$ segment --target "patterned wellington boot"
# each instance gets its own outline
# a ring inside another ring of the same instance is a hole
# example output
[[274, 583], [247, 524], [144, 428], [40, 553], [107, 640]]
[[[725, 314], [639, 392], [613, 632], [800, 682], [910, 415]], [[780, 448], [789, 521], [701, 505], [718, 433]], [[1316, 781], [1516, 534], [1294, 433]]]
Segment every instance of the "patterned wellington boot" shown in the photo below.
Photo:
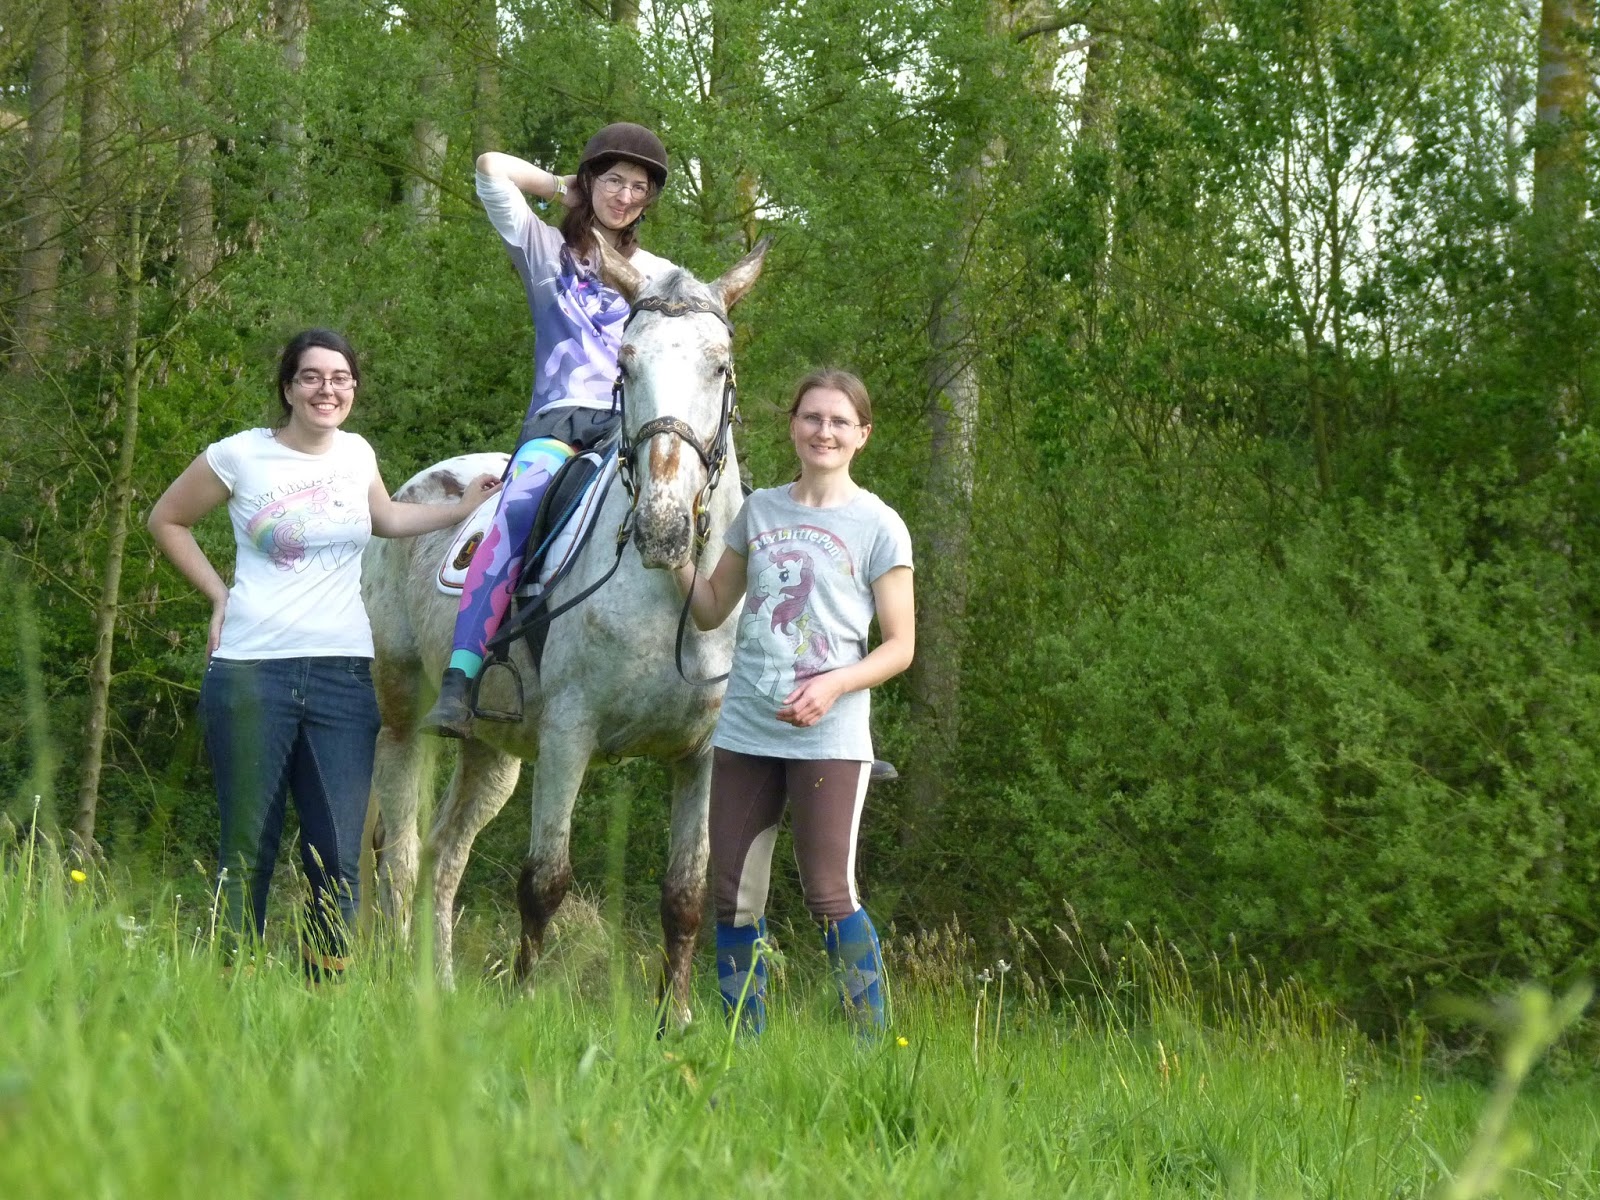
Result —
[[843, 1007], [862, 1032], [880, 1032], [887, 1027], [883, 964], [878, 935], [865, 909], [861, 908], [839, 922], [828, 921], [823, 929], [825, 945], [839, 986]]
[[716, 957], [719, 989], [727, 1018], [732, 1022], [736, 1016], [742, 1033], [759, 1036], [765, 1025], [766, 964], [764, 955], [765, 923], [764, 918], [749, 926], [736, 926], [717, 922], [715, 929]]

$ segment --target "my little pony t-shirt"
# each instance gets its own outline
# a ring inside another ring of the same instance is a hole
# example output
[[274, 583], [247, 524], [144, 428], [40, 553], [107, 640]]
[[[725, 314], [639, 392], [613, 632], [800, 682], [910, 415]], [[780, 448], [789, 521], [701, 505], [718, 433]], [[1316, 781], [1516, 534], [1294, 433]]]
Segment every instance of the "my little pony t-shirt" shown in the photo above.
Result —
[[206, 461], [231, 492], [228, 509], [236, 540], [236, 567], [216, 656], [231, 660], [324, 656], [372, 657], [375, 648], [360, 592], [362, 552], [372, 535], [367, 493], [378, 472], [374, 451], [361, 436], [337, 430], [330, 451], [315, 456], [283, 446], [269, 429], [252, 429], [211, 444], [205, 452]]
[[910, 536], [902, 519], [877, 496], [864, 490], [844, 506], [817, 509], [796, 503], [785, 486], [753, 492], [724, 536], [727, 546], [747, 559], [747, 594], [739, 611], [733, 666], [713, 745], [745, 754], [803, 760], [835, 759], [869, 761], [874, 757], [869, 724], [870, 692], [846, 692], [816, 725], [800, 729], [776, 718], [788, 695], [808, 677], [858, 662], [867, 654], [869, 627], [874, 615], [872, 584], [892, 567], [913, 566]]

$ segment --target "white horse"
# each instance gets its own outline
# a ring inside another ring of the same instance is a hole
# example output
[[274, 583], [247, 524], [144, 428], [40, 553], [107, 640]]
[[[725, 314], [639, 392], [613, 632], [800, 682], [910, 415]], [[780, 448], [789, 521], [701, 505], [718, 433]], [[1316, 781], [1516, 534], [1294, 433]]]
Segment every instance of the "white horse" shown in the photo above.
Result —
[[[692, 957], [705, 899], [711, 736], [724, 688], [686, 683], [674, 659], [681, 598], [669, 571], [697, 552], [700, 571], [708, 573], [721, 553], [723, 535], [742, 501], [733, 439], [731, 331], [725, 314], [760, 276], [765, 241], [711, 284], [678, 270], [648, 283], [620, 255], [605, 254], [603, 277], [634, 306], [619, 352], [623, 400], [622, 471], [631, 476], [635, 499], [613, 485], [581, 558], [548, 598], [555, 608], [616, 566], [615, 574], [593, 595], [553, 622], [537, 671], [520, 638], [510, 655], [525, 688], [523, 720], [514, 724], [475, 721], [431, 829], [436, 950], [440, 970], [449, 980], [455, 897], [475, 836], [506, 803], [524, 760], [535, 761], [530, 848], [516, 888], [522, 924], [516, 971], [524, 980], [542, 948], [546, 927], [572, 884], [569, 844], [573, 805], [588, 766], [599, 760], [648, 755], [669, 765], [673, 779], [670, 842], [660, 898], [664, 941], [663, 998], [670, 992], [675, 1020], [687, 1022]], [[411, 539], [373, 539], [365, 565], [364, 593], [376, 644], [375, 679], [382, 720], [373, 782], [378, 805], [376, 888], [381, 911], [405, 935], [419, 866], [418, 818], [421, 751], [416, 728], [450, 652], [457, 602], [436, 589], [436, 571], [455, 534], [448, 530]], [[504, 456], [467, 455], [426, 468], [395, 493], [399, 499], [426, 502], [459, 495], [469, 479], [504, 462]], [[683, 672], [697, 682], [724, 674], [732, 661], [732, 621], [710, 633], [684, 634]], [[516, 705], [507, 671], [486, 674], [478, 707], [505, 710]], [[637, 554], [621, 552], [615, 534], [627, 521]]]

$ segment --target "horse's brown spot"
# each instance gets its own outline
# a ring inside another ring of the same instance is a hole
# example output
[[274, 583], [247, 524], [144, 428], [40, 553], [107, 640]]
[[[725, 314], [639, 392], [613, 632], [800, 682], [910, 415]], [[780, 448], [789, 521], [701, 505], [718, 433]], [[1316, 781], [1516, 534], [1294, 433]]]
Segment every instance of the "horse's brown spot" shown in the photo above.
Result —
[[666, 482], [676, 477], [679, 467], [681, 448], [680, 439], [674, 437], [654, 439], [650, 457], [650, 477], [657, 482]]
[[465, 484], [450, 470], [435, 470], [429, 474], [428, 478], [436, 483], [441, 489], [444, 495], [451, 498], [459, 498], [465, 494]]

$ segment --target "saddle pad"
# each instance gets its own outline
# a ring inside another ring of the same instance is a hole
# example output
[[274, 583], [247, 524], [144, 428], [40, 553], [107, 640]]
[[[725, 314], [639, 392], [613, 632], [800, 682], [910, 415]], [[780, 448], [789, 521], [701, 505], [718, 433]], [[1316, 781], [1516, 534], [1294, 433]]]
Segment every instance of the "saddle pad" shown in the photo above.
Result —
[[438, 590], [447, 595], [459, 597], [464, 587], [468, 567], [473, 554], [487, 533], [500, 497], [496, 494], [485, 499], [473, 512], [461, 528], [440, 562], [436, 578]]
[[[599, 465], [595, 475], [563, 524], [548, 538], [539, 566], [536, 591], [541, 592], [563, 573], [582, 544], [606, 494], [617, 467], [616, 454], [607, 454]], [[438, 590], [447, 595], [460, 597], [471, 558], [487, 532], [499, 499], [497, 494], [479, 505], [451, 543], [439, 566], [436, 579]], [[524, 584], [523, 592], [532, 591]]]

